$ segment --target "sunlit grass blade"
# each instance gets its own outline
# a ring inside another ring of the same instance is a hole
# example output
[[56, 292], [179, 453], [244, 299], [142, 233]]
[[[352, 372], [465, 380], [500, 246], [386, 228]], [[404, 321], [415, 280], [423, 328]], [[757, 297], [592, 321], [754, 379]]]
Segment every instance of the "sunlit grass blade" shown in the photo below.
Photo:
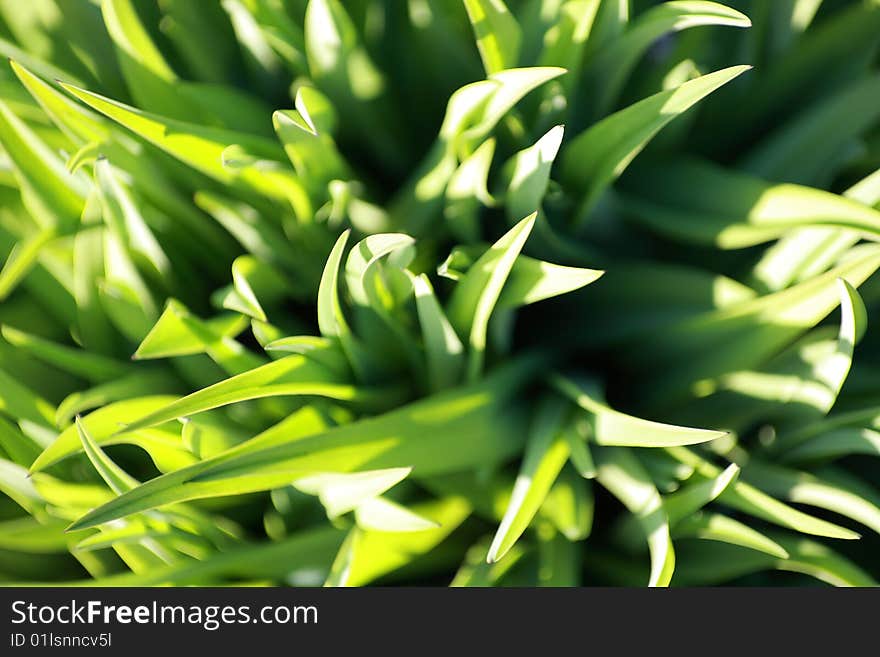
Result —
[[319, 497], [330, 518], [334, 518], [357, 508], [362, 502], [377, 497], [410, 475], [411, 469], [405, 468], [394, 468], [385, 470], [367, 471], [349, 474], [338, 474], [334, 473], [318, 474], [295, 480], [292, 485], [303, 492]]
[[505, 166], [509, 181], [505, 202], [508, 218], [513, 221], [540, 209], [542, 200], [546, 194], [552, 167], [561, 146], [565, 127], [560, 125], [553, 128], [532, 146], [515, 154]]
[[358, 526], [367, 531], [396, 532], [420, 532], [439, 527], [439, 523], [425, 517], [409, 509], [381, 497], [375, 497], [358, 504], [354, 511], [354, 515]]
[[[725, 372], [756, 366], [776, 354], [783, 347], [827, 316], [840, 302], [840, 277], [857, 288], [880, 267], [880, 256], [872, 245], [856, 257], [828, 272], [791, 288], [715, 311], [696, 315], [655, 335], [650, 348], [659, 368], [665, 363], [687, 363], [666, 379], [665, 389], [650, 392], [650, 397], [669, 399], [682, 394], [700, 381], [714, 378]], [[697, 351], [706, 355], [697, 362], [688, 362]], [[723, 342], [725, 349], [716, 349]]]
[[665, 497], [663, 501], [669, 520], [670, 525], [674, 527], [680, 522], [693, 515], [705, 506], [716, 499], [738, 478], [741, 469], [735, 464], [731, 464], [716, 477], [684, 487], [682, 490]]
[[523, 219], [478, 260], [457, 285], [447, 310], [450, 321], [462, 340], [467, 339], [469, 347], [467, 376], [472, 382], [479, 376], [483, 368], [487, 343], [487, 336], [490, 317], [501, 294], [506, 280], [534, 225], [536, 213]]
[[[112, 403], [86, 416], [81, 422], [98, 445], [125, 443], [139, 445], [153, 457], [160, 469], [175, 469], [192, 462], [193, 458], [179, 441], [179, 434], [169, 429], [159, 429], [131, 433], [119, 432], [123, 427], [123, 419], [135, 415], [140, 415], [165, 406], [174, 398], [169, 396], [151, 396]], [[58, 435], [56, 440], [44, 450], [31, 466], [33, 473], [42, 470], [68, 456], [81, 450], [82, 447], [76, 426], [70, 426]]]
[[363, 305], [369, 305], [369, 297], [366, 287], [366, 281], [370, 276], [373, 267], [379, 263], [381, 259], [394, 253], [401, 253], [406, 249], [414, 245], [415, 241], [412, 237], [404, 234], [377, 234], [366, 238], [354, 246], [347, 257], [344, 270], [347, 289], [354, 302]]
[[413, 507], [418, 514], [436, 523], [436, 527], [414, 532], [387, 532], [365, 531], [360, 533], [354, 548], [354, 553], [347, 582], [348, 586], [362, 586], [409, 563], [431, 551], [464, 521], [470, 513], [470, 507], [461, 498], [445, 498]]
[[181, 384], [171, 373], [153, 368], [134, 372], [124, 377], [83, 390], [72, 393], [63, 399], [56, 408], [55, 422], [58, 427], [66, 427], [73, 420], [74, 416], [111, 403], [153, 395], [169, 395], [165, 398], [170, 400], [180, 391]]
[[557, 374], [552, 377], [552, 384], [585, 411], [592, 428], [590, 439], [598, 445], [642, 447], [663, 447], [704, 443], [724, 436], [725, 432], [715, 431], [670, 425], [637, 418], [612, 409], [602, 402], [597, 390], [586, 385], [580, 385], [569, 378]]
[[786, 550], [776, 542], [745, 524], [724, 515], [712, 513], [703, 512], [684, 518], [678, 522], [673, 529], [672, 534], [675, 539], [684, 538], [697, 538], [731, 544], [751, 549], [774, 557], [778, 559], [786, 559], [790, 556]]
[[[81, 528], [98, 524], [165, 504], [193, 499], [270, 489], [289, 484], [296, 479], [320, 472], [350, 472], [368, 469], [412, 467], [414, 477], [424, 477], [495, 464], [508, 458], [520, 448], [525, 440], [522, 429], [522, 418], [510, 399], [524, 379], [538, 364], [533, 360], [515, 364], [474, 385], [425, 399], [377, 417], [341, 426], [286, 443], [283, 434], [269, 445], [263, 441], [244, 444], [216, 457], [152, 480], [83, 517], [76, 525]], [[443, 438], [430, 431], [432, 427], [443, 426]]]
[[573, 226], [579, 228], [583, 226], [604, 191], [628, 166], [654, 136], [672, 120], [717, 89], [748, 70], [749, 66], [739, 66], [715, 72], [685, 83], [675, 89], [658, 93], [610, 116], [573, 139], [562, 158], [561, 165], [562, 181], [580, 200]]
[[700, 402], [704, 412], [712, 414], [718, 422], [734, 428], [741, 428], [760, 414], [775, 416], [783, 427], [787, 424], [804, 424], [828, 414], [836, 401], [851, 369], [854, 351], [866, 329], [866, 313], [862, 299], [852, 286], [843, 279], [838, 279], [841, 302], [841, 322], [836, 337], [829, 327], [815, 330], [775, 357], [757, 371], [733, 371], [720, 377], [717, 382], [704, 381], [699, 385], [708, 397]]
[[54, 226], [62, 230], [69, 229], [78, 222], [83, 208], [87, 188], [83, 176], [70, 174], [66, 169], [63, 160], [20, 119], [15, 115], [6, 103], [0, 102], [0, 139], [8, 156], [11, 160], [23, 193], [23, 200], [34, 220], [43, 227]]
[[150, 414], [132, 421], [125, 426], [126, 433], [222, 406], [248, 400], [284, 395], [303, 396], [320, 396], [356, 404], [381, 407], [399, 399], [401, 393], [391, 388], [375, 388], [359, 387], [345, 381], [315, 360], [296, 354], [261, 366], [225, 380], [184, 397]]
[[606, 114], [618, 96], [621, 88], [638, 61], [652, 44], [665, 34], [701, 26], [730, 26], [744, 28], [751, 27], [751, 22], [746, 15], [730, 7], [714, 2], [675, 0], [671, 2], [665, 2], [646, 11], [633, 20], [620, 38], [598, 54], [590, 65], [591, 72], [595, 79], [594, 83], [599, 95], [595, 102], [595, 112], [599, 116]]
[[795, 503], [826, 509], [861, 523], [880, 535], [880, 508], [870, 500], [859, 495], [858, 491], [850, 490], [839, 482], [828, 482], [809, 474], [778, 466], [757, 462], [751, 462], [743, 475], [750, 482], [771, 494]]
[[598, 482], [612, 493], [639, 520], [647, 539], [651, 557], [651, 570], [648, 586], [668, 586], [673, 576], [676, 559], [670, 535], [668, 520], [659, 494], [649, 476], [627, 448], [606, 448], [598, 449], [596, 454]]
[[0, 300], [5, 299], [20, 284], [24, 277], [28, 275], [36, 264], [44, 247], [57, 236], [56, 228], [47, 228], [38, 232], [15, 245], [8, 255], [0, 271]]
[[139, 483], [108, 458], [104, 452], [91, 437], [78, 417], [75, 424], [84, 451], [92, 464], [105, 482], [117, 494], [121, 494], [136, 487]]
[[428, 277], [424, 274], [412, 279], [418, 315], [424, 343], [431, 390], [436, 392], [451, 386], [459, 381], [464, 365], [464, 348], [462, 343], [448, 319], [434, 292]]
[[505, 69], [513, 68], [517, 66], [521, 39], [521, 29], [516, 19], [508, 9], [503, 0], [464, 0], [464, 4], [474, 31], [485, 71], [489, 75]]
[[[781, 502], [744, 481], [734, 481], [719, 497], [719, 503], [770, 522], [807, 534], [832, 538], [852, 540], [859, 538], [858, 534], [850, 530], [820, 519], [802, 512]], [[691, 465], [702, 477], [716, 477], [721, 473], [721, 469], [686, 449], [687, 448], [669, 448], [670, 453], [684, 463]]]
[[796, 228], [807, 226], [834, 226], [850, 229], [875, 241], [880, 235], [880, 212], [855, 201], [814, 188], [790, 184], [774, 184], [746, 174], [729, 170], [697, 160], [682, 160], [645, 167], [639, 172], [639, 193], [626, 199], [626, 205], [635, 219], [652, 230], [686, 241], [701, 244], [713, 244], [726, 249], [743, 248], [775, 239]]
[[135, 100], [140, 107], [163, 114], [180, 118], [191, 116], [193, 109], [183, 102], [174, 85], [179, 81], [138, 17], [135, 4], [129, 0], [104, 0], [101, 4], [105, 24], [116, 48], [122, 73]]
[[880, 433], [868, 428], [844, 428], [831, 431], [809, 439], [781, 455], [781, 460], [786, 463], [808, 463], [816, 461], [824, 461], [851, 455], [861, 454], [875, 456], [880, 456]]
[[280, 160], [284, 157], [283, 151], [276, 143], [255, 136], [183, 122], [149, 113], [69, 84], [63, 84], [64, 89], [90, 107], [101, 113], [195, 169], [225, 184], [233, 184], [238, 177], [234, 171], [223, 165], [223, 152], [230, 144], [237, 144], [257, 154]]
[[768, 554], [739, 546], [716, 542], [681, 545], [681, 564], [675, 581], [675, 585], [712, 585], [754, 573], [771, 570], [780, 570], [808, 575], [833, 586], [876, 586], [876, 582], [868, 573], [826, 546], [814, 541], [775, 534], [769, 536], [790, 555], [787, 559], [779, 559]]
[[490, 138], [485, 141], [463, 160], [450, 178], [445, 193], [444, 217], [452, 233], [460, 239], [468, 242], [478, 239], [480, 235], [479, 214], [483, 207], [492, 207], [499, 205], [488, 189], [488, 182], [496, 147], [496, 139]]
[[566, 406], [560, 399], [549, 399], [539, 410], [531, 428], [529, 440], [507, 509], [488, 551], [487, 560], [493, 562], [501, 560], [527, 528], [551, 489], [569, 455], [568, 444], [562, 434]]

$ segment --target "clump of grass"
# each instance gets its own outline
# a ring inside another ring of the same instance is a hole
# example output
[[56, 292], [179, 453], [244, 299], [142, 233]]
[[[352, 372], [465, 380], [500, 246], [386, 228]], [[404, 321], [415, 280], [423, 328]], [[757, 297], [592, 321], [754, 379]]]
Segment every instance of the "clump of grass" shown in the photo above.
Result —
[[880, 2], [873, 0], [699, 1], [587, 0], [225, 0], [217, 4], [175, 0], [34, 0], [0, 4], [0, 49], [11, 61], [0, 77], [0, 325], [0, 582], [132, 585], [451, 583], [456, 586], [621, 584], [712, 585], [725, 583], [873, 585], [880, 572], [878, 340], [867, 319], [878, 306], [880, 251]]

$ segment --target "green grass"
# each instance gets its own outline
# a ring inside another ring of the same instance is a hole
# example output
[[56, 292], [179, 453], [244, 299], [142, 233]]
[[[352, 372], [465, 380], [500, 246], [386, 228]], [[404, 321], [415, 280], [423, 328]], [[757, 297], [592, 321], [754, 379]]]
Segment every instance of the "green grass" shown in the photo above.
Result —
[[880, 4], [877, 0], [732, 0], [728, 2], [625, 0], [34, 0], [0, 5], [0, 144], [0, 582], [17, 584], [353, 586], [390, 583], [473, 586], [680, 585], [875, 585], [880, 574], [880, 336], [873, 324], [880, 302]]

